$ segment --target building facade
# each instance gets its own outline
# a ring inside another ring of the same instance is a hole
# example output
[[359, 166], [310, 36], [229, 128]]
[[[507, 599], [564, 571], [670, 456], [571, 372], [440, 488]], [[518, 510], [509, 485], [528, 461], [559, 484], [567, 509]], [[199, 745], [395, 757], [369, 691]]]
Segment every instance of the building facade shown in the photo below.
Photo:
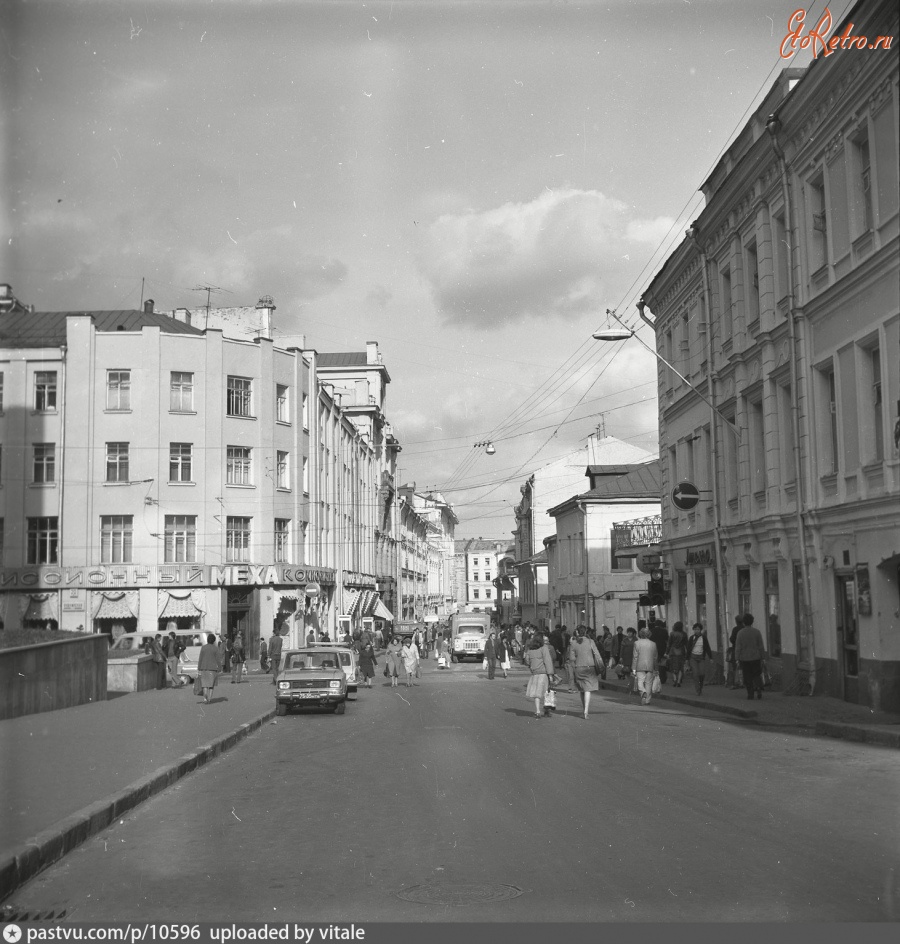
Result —
[[[672, 574], [671, 603], [680, 619], [691, 623], [706, 605], [711, 639], [721, 652], [735, 615], [751, 611], [765, 638], [773, 673], [787, 690], [823, 692], [881, 709], [900, 710], [900, 611], [898, 589], [900, 510], [900, 454], [897, 440], [900, 357], [900, 175], [898, 169], [898, 70], [896, 54], [876, 50], [818, 57], [806, 71], [786, 70], [703, 185], [706, 207], [643, 295], [661, 354], [691, 385], [662, 362], [658, 373], [663, 476], [662, 555]], [[896, 4], [858, 4], [847, 17], [856, 34], [897, 36]], [[672, 493], [685, 480], [695, 485], [701, 498], [695, 507], [677, 507]]]
[[591, 488], [548, 510], [556, 525], [556, 534], [544, 539], [548, 560], [549, 619], [553, 625], [562, 624], [571, 630], [580, 624], [596, 630], [605, 625], [635, 627], [641, 615], [639, 603], [647, 588], [647, 577], [635, 567], [633, 557], [618, 555], [615, 524], [625, 518], [648, 516], [658, 513], [660, 506], [660, 472], [658, 459], [645, 464], [593, 466], [586, 470]]

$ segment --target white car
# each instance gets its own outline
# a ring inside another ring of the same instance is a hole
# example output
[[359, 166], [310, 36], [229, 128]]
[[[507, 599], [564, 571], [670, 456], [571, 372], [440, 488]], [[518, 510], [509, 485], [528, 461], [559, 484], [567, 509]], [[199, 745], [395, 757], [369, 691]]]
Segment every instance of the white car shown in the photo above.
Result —
[[[180, 656], [178, 668], [179, 675], [193, 681], [198, 673], [197, 663], [200, 649], [205, 643], [207, 634], [198, 632], [194, 630], [175, 630], [176, 636], [185, 647]], [[136, 652], [143, 649], [158, 633], [150, 631], [136, 631], [122, 634], [109, 648], [109, 655], [115, 659], [115, 653], [130, 652]], [[168, 634], [160, 631], [161, 640], [163, 644]]]

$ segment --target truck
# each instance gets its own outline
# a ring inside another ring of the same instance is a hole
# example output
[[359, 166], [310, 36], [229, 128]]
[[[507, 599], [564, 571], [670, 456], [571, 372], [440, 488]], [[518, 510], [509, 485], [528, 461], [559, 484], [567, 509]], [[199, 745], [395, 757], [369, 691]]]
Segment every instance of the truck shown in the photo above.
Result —
[[451, 616], [450, 630], [451, 650], [453, 655], [460, 662], [467, 658], [471, 658], [481, 662], [484, 656], [485, 646], [491, 626], [491, 618], [489, 613], [458, 613]]

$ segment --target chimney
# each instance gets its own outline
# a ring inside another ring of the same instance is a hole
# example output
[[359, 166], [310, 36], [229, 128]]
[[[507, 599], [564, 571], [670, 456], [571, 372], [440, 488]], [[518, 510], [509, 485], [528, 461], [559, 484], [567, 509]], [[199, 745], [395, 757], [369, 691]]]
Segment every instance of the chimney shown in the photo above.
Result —
[[174, 313], [174, 319], [179, 322], [190, 325], [191, 323], [191, 316], [190, 311], [186, 308], [177, 308]]
[[268, 295], [262, 295], [255, 307], [260, 311], [261, 317], [261, 322], [259, 334], [260, 337], [272, 340], [273, 336], [273, 314], [276, 309], [272, 296]]
[[144, 301], [143, 308], [143, 313], [154, 313], [154, 305], [155, 303], [153, 299], [148, 299]]
[[366, 360], [367, 364], [380, 364], [380, 356], [378, 350], [378, 341], [366, 341]]

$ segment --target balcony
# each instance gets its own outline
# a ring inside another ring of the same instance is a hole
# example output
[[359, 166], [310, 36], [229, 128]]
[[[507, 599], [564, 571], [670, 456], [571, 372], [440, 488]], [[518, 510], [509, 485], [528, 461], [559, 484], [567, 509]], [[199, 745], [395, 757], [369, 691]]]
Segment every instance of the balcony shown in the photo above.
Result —
[[615, 550], [617, 556], [628, 556], [628, 551], [636, 551], [647, 546], [660, 543], [662, 539], [662, 521], [661, 514], [644, 518], [614, 523], [613, 528], [615, 540]]

